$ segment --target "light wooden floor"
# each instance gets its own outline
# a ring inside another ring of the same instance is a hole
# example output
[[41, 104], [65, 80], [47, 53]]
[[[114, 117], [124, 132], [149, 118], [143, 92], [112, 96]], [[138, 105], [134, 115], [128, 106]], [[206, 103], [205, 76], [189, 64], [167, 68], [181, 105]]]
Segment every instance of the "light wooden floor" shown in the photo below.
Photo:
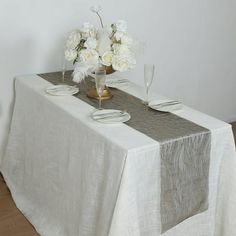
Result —
[[0, 175], [0, 236], [39, 236], [39, 234], [37, 234], [35, 230], [32, 226], [17, 208], [14, 202], [1, 174]]
[[33, 227], [16, 207], [16, 206], [7, 187], [1, 174], [0, 175], [0, 235], [3, 236], [38, 236], [38, 235]]
[[[0, 173], [0, 236], [39, 236], [33, 227], [22, 214], [16, 207], [16, 206], [6, 185], [3, 178]], [[236, 122], [235, 122], [232, 124], [233, 126], [234, 133], [235, 137], [235, 141], [236, 139]]]

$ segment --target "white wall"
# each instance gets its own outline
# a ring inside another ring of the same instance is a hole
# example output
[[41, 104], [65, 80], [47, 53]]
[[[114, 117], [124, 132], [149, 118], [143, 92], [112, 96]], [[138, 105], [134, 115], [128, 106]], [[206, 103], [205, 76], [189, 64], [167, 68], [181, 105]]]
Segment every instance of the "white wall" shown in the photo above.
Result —
[[[157, 65], [156, 79], [153, 88], [157, 91], [165, 95], [183, 100], [187, 104], [226, 121], [236, 120], [236, 81], [236, 0], [118, 0], [102, 0], [98, 2], [103, 6], [104, 21], [108, 23], [121, 18], [128, 20], [131, 34], [142, 41], [148, 41], [148, 46], [146, 56]], [[63, 42], [68, 31], [80, 26], [85, 21], [90, 21], [97, 24], [97, 18], [87, 9], [98, 1], [86, 0], [0, 0], [0, 155], [3, 151], [8, 131], [13, 93], [13, 79], [14, 75], [52, 71], [60, 69]], [[142, 66], [144, 59], [140, 58], [138, 67], [127, 75], [132, 80], [142, 84]]]

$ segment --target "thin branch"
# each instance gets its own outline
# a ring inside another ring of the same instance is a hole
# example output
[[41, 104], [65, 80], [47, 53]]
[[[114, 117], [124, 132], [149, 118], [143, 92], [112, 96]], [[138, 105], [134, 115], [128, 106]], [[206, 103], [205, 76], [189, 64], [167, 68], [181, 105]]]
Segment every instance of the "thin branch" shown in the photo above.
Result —
[[99, 18], [102, 28], [104, 28], [104, 27], [103, 23], [102, 18], [98, 12], [95, 12]]

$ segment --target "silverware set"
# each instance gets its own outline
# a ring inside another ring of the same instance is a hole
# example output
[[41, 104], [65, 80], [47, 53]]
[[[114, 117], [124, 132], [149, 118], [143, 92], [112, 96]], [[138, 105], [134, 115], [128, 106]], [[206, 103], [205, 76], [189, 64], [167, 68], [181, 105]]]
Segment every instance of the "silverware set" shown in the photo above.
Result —
[[62, 87], [53, 87], [49, 89], [48, 90], [56, 92], [60, 91], [64, 90], [63, 91], [67, 90], [65, 91], [70, 91], [72, 89], [77, 88], [76, 84], [75, 86], [71, 86], [60, 88]]
[[117, 80], [111, 80], [107, 81], [108, 86], [111, 85], [113, 86], [118, 85], [127, 84], [130, 82], [126, 79], [121, 79]]
[[116, 111], [107, 113], [99, 114], [94, 115], [93, 118], [96, 120], [102, 120], [116, 118], [120, 118], [126, 116], [127, 112], [125, 110], [123, 111]]
[[182, 104], [178, 101], [167, 101], [169, 102], [165, 102], [154, 105], [152, 105], [153, 107], [162, 108], [168, 106], [177, 105], [178, 104]]

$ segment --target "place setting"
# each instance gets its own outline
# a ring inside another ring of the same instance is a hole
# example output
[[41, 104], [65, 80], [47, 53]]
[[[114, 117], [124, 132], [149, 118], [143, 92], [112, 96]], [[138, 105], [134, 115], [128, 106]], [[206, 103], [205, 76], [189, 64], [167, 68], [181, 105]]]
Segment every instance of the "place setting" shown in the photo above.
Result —
[[59, 79], [57, 77], [55, 81], [51, 81], [52, 83], [54, 82], [54, 85], [47, 86], [44, 90], [47, 95], [56, 96], [71, 96], [77, 94], [79, 91], [79, 87], [77, 84], [71, 85], [68, 83], [72, 81], [71, 75], [72, 76], [66, 69], [67, 69], [67, 63], [65, 59], [64, 52], [63, 55], [61, 59], [61, 71], [57, 73], [59, 73], [60, 74]]
[[146, 98], [143, 102], [147, 107], [160, 112], [167, 112], [165, 113], [177, 111], [182, 109], [182, 103], [176, 100], [166, 99], [168, 98], [164, 99], [149, 100], [149, 91], [153, 81], [155, 70], [155, 66], [152, 64], [145, 64], [144, 67], [144, 78], [145, 92]]
[[128, 112], [114, 109], [102, 109], [102, 97], [105, 87], [106, 85], [107, 87], [106, 78], [106, 72], [104, 69], [100, 68], [95, 71], [95, 84], [97, 93], [99, 98], [98, 99], [99, 102], [98, 109], [91, 114], [91, 117], [94, 121], [105, 124], [114, 124], [127, 122], [131, 117], [129, 113]]
[[78, 93], [79, 92], [79, 88], [77, 86], [73, 86], [60, 84], [61, 85], [55, 85], [47, 87], [45, 90], [46, 93], [53, 96], [70, 96]]

